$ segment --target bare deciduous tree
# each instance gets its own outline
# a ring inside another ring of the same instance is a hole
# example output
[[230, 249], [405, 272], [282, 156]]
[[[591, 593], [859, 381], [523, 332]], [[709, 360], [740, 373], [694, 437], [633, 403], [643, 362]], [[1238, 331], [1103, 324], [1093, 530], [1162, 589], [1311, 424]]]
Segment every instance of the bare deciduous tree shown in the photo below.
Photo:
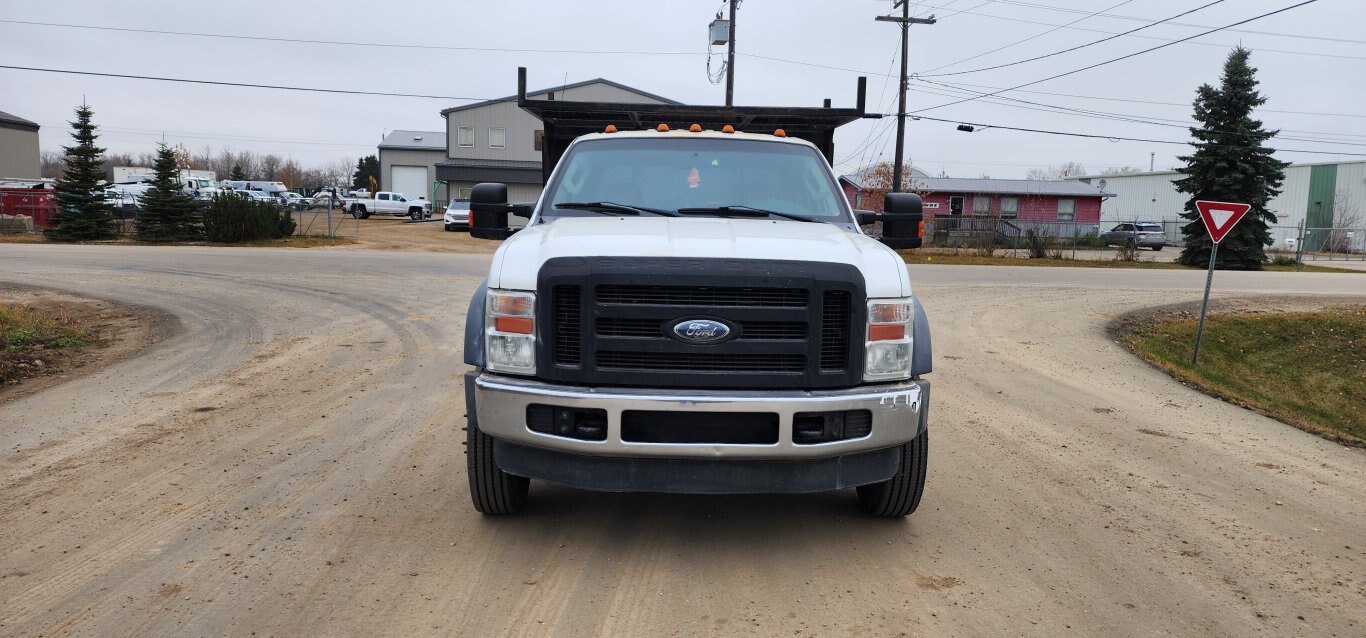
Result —
[[286, 187], [290, 189], [299, 188], [305, 186], [303, 170], [297, 162], [291, 158], [282, 163], [276, 171], [275, 179], [285, 184]]
[[1361, 250], [1366, 243], [1366, 223], [1363, 222], [1360, 204], [1349, 190], [1340, 187], [1335, 193], [1333, 210], [1332, 227], [1322, 247], [1323, 252], [1344, 253]]
[[[861, 169], [858, 173], [862, 187], [861, 191], [862, 201], [860, 208], [866, 210], [881, 211], [885, 194], [893, 191], [892, 187], [894, 172], [894, 165], [889, 162], [883, 162]], [[903, 170], [901, 182], [901, 192], [921, 192], [924, 188], [924, 184], [916, 181], [912, 176], [910, 170]]]
[[1140, 168], [1131, 166], [1120, 166], [1118, 167], [1110, 167], [1100, 171], [1100, 174], [1109, 176], [1114, 175], [1129, 175], [1144, 172], [1144, 170]]
[[280, 156], [273, 154], [267, 154], [261, 157], [260, 166], [260, 178], [269, 181], [278, 181], [279, 177], [278, 172], [284, 161]]
[[1071, 177], [1083, 175], [1087, 172], [1085, 166], [1077, 162], [1067, 162], [1059, 166], [1051, 166], [1045, 169], [1033, 168], [1028, 171], [1027, 178], [1033, 180], [1062, 180]]
[[60, 151], [48, 149], [40, 151], [40, 163], [41, 177], [46, 178], [56, 178], [62, 176], [65, 166], [65, 155]]

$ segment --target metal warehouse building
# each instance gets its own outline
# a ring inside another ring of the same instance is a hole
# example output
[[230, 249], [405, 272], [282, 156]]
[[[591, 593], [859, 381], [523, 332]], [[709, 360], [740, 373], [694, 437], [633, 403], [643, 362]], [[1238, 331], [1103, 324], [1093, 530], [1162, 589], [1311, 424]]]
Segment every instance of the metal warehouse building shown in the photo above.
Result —
[[39, 125], [23, 118], [0, 111], [0, 178], [21, 179], [37, 179], [41, 177], [39, 143]]
[[[1294, 238], [1301, 222], [1309, 229], [1324, 229], [1342, 227], [1366, 228], [1366, 161], [1294, 164], [1287, 168], [1280, 194], [1267, 206], [1279, 218], [1273, 233], [1276, 248], [1286, 248], [1285, 239]], [[1115, 195], [1103, 201], [1101, 212], [1101, 225], [1130, 221], [1166, 221], [1168, 234], [1179, 233], [1177, 220], [1189, 196], [1176, 190], [1173, 181], [1183, 176], [1175, 171], [1159, 171], [1124, 175], [1093, 175], [1070, 178], [1096, 186], [1105, 179], [1104, 190]]]

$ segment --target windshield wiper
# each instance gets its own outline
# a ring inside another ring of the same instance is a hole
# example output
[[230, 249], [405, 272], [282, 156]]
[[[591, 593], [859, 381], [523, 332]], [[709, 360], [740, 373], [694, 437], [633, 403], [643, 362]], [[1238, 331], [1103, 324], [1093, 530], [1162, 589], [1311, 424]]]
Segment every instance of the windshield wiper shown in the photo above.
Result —
[[741, 205], [730, 205], [730, 206], [683, 208], [678, 209], [678, 214], [691, 215], [713, 215], [723, 217], [751, 217], [774, 216], [797, 221], [822, 223], [818, 220], [799, 215]]
[[586, 210], [594, 212], [609, 214], [613, 213], [638, 215], [643, 212], [663, 216], [676, 217], [677, 213], [672, 211], [605, 201], [597, 202], [576, 202], [558, 203], [551, 205], [555, 208], [564, 209]]

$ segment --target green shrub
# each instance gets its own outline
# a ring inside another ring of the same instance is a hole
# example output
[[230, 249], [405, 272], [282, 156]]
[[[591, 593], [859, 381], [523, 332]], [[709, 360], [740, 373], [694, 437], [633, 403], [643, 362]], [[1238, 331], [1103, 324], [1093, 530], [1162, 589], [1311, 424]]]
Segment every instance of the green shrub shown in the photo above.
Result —
[[297, 225], [290, 211], [282, 211], [273, 202], [258, 202], [236, 194], [228, 193], [218, 195], [205, 207], [203, 215], [204, 230], [207, 239], [212, 242], [236, 243], [267, 239], [276, 239], [292, 235]]
[[1272, 263], [1277, 266], [1292, 266], [1297, 263], [1293, 257], [1285, 255], [1277, 255], [1273, 258]]

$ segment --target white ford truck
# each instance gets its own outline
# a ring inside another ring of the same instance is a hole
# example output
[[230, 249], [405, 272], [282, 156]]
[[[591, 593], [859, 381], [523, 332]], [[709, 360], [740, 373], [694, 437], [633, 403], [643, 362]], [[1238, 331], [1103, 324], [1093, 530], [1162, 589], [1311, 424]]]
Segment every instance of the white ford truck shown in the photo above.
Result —
[[[503, 184], [480, 184], [473, 189], [471, 235], [505, 240], [468, 309], [465, 337], [468, 477], [473, 506], [485, 514], [512, 514], [524, 507], [531, 479], [590, 490], [697, 493], [817, 492], [853, 488], [872, 515], [898, 517], [912, 513], [919, 503], [926, 475], [931, 352], [928, 326], [900, 255], [887, 246], [917, 247], [924, 232], [918, 196], [890, 193], [880, 214], [852, 210], [829, 166], [834, 127], [862, 115], [862, 90], [857, 110], [600, 104], [526, 100], [523, 80], [520, 104], [546, 125], [548, 180], [538, 203], [509, 204]], [[639, 123], [658, 115], [659, 127], [630, 131], [601, 126], [625, 110]], [[747, 134], [719, 122], [745, 121], [760, 131], [766, 119], [790, 128]], [[864, 235], [859, 225], [883, 221], [882, 241]], [[520, 233], [507, 231], [507, 214], [530, 217]], [[589, 124], [604, 132], [582, 134]]]

